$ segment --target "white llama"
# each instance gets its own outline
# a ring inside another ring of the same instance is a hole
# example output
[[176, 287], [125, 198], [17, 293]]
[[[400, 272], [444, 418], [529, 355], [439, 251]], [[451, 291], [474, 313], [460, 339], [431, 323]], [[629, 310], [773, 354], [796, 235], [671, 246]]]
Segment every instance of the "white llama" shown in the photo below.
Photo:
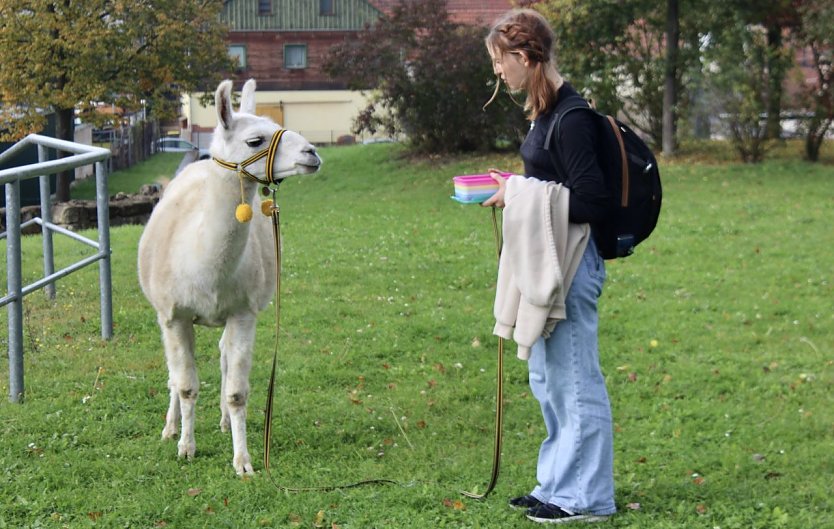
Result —
[[[219, 85], [215, 97], [218, 120], [210, 150], [212, 157], [227, 163], [225, 167], [213, 160], [198, 161], [188, 165], [169, 184], [150, 218], [139, 243], [138, 256], [139, 280], [144, 293], [157, 312], [169, 373], [170, 402], [162, 435], [164, 440], [176, 436], [181, 418], [181, 435], [178, 445], [178, 456], [191, 458], [195, 455], [194, 421], [199, 385], [195, 362], [194, 324], [225, 327], [219, 343], [221, 375], [220, 403], [222, 431], [232, 430], [233, 466], [238, 474], [251, 474], [253, 470], [246, 440], [246, 406], [250, 391], [249, 380], [257, 314], [266, 307], [273, 296], [276, 285], [276, 261], [270, 219], [260, 213], [259, 185], [241, 177], [236, 170], [230, 168], [269, 148], [274, 134], [282, 128], [268, 118], [255, 115], [255, 80], [248, 80], [243, 87], [239, 114], [231, 109], [232, 82], [227, 80]], [[273, 161], [272, 174], [276, 181], [291, 175], [314, 173], [322, 163], [312, 144], [293, 131], [284, 131], [274, 155], [263, 157], [243, 169], [263, 181], [268, 173], [267, 160]], [[236, 221], [236, 209], [244, 201], [257, 212], [249, 223]]]

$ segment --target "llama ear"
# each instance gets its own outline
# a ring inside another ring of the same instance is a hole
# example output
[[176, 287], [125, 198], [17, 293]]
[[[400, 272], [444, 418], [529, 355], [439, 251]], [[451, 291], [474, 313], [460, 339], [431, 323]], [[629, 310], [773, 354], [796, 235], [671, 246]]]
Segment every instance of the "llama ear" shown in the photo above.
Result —
[[218, 123], [222, 125], [224, 129], [229, 129], [232, 121], [232, 115], [231, 92], [233, 84], [231, 80], [224, 80], [218, 87], [215, 96], [215, 103], [218, 119]]
[[256, 79], [249, 79], [244, 85], [242, 89], [240, 108], [241, 113], [255, 114], [256, 108], [255, 99]]

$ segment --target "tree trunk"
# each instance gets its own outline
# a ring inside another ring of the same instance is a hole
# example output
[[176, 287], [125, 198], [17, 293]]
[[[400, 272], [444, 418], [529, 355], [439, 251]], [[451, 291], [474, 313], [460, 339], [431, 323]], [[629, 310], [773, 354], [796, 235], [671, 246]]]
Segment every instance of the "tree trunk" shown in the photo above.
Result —
[[766, 137], [769, 139], [779, 139], [781, 136], [781, 103], [783, 91], [781, 86], [785, 76], [785, 69], [783, 66], [783, 61], [780, 56], [782, 52], [782, 28], [775, 24], [768, 28], [768, 42], [769, 84], [767, 120], [767, 126]]
[[[58, 139], [72, 142], [74, 139], [74, 109], [58, 109], [56, 113], [56, 135]], [[65, 202], [70, 200], [70, 184], [74, 175], [73, 169], [58, 173], [56, 180], [56, 202]], [[59, 158], [69, 157], [72, 153], [59, 152]]]
[[664, 93], [662, 119], [662, 152], [664, 156], [673, 156], [676, 148], [676, 109], [678, 97], [677, 92], [677, 71], [679, 38], [680, 30], [679, 25], [678, 0], [667, 0], [666, 46], [667, 46]]

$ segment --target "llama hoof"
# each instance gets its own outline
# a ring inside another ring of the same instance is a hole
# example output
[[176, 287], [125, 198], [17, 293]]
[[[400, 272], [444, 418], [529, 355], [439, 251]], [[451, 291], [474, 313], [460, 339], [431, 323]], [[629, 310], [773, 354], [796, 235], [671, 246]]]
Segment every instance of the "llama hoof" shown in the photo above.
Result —
[[170, 425], [166, 425], [162, 432], [161, 436], [162, 440], [168, 440], [176, 438], [178, 434], [178, 429], [174, 426]]
[[194, 458], [196, 450], [196, 443], [193, 442], [187, 443], [180, 441], [178, 444], [178, 457], [185, 458], [190, 460]]
[[252, 465], [248, 454], [244, 454], [243, 456], [236, 456], [233, 461], [233, 465], [238, 476], [250, 475], [254, 475], [254, 470]]

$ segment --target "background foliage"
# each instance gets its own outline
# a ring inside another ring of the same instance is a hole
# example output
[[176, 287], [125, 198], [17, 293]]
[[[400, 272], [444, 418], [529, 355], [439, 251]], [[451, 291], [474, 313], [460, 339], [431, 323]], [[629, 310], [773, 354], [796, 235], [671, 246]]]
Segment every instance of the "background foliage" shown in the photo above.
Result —
[[148, 110], [161, 120], [178, 115], [180, 93], [202, 90], [216, 85], [220, 75], [230, 64], [225, 47], [225, 29], [217, 19], [223, 4], [220, 0], [159, 0], [144, 2], [117, 0], [91, 0], [80, 2], [65, 0], [3, 0], [0, 4], [0, 47], [4, 50], [0, 68], [0, 122], [7, 130], [0, 130], [4, 137], [19, 138], [43, 125], [42, 111], [51, 108], [61, 111], [79, 110], [81, 118], [96, 120], [95, 104], [99, 102], [118, 106], [130, 111], [140, 110], [145, 99]]
[[355, 124], [355, 133], [383, 130], [392, 135], [403, 131], [416, 151], [440, 153], [462, 151], [482, 151], [494, 148], [497, 143], [504, 145], [519, 145], [526, 130], [523, 113], [507, 96], [500, 98], [484, 112], [482, 108], [493, 92], [495, 79], [484, 43], [486, 29], [450, 22], [445, 0], [407, 0], [396, 5], [390, 17], [382, 16], [376, 24], [355, 40], [347, 41], [335, 49], [328, 61], [328, 71], [334, 76], [346, 79], [351, 87], [357, 89], [375, 88], [377, 94], [370, 106], [361, 113]]

